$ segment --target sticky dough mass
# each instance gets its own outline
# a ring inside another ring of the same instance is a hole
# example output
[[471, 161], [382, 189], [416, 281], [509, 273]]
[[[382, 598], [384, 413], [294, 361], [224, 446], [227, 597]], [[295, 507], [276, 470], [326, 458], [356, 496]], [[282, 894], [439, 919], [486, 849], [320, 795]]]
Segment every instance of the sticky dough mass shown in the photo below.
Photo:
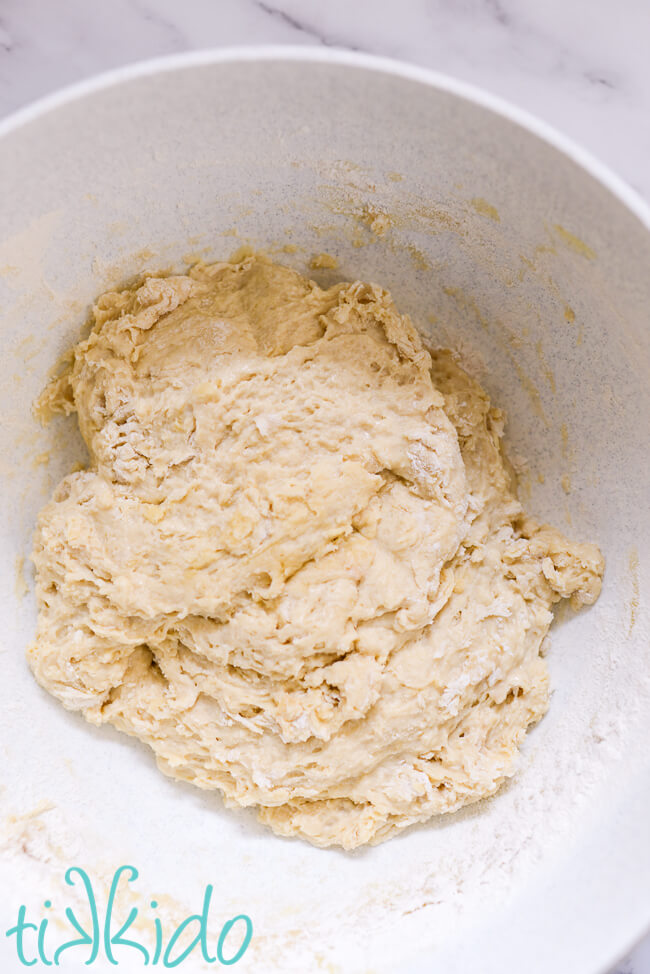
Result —
[[382, 287], [356, 281], [324, 290], [293, 271], [255, 255], [238, 262], [194, 266], [186, 276], [150, 277], [139, 286], [98, 298], [91, 337], [75, 346], [71, 368], [45, 392], [41, 407], [75, 413], [91, 459], [88, 469], [65, 477], [39, 518], [34, 550], [39, 600], [38, 632], [27, 655], [42, 686], [95, 724], [108, 722], [150, 744], [164, 773], [222, 793], [227, 806], [256, 806], [260, 819], [278, 833], [348, 848], [384, 840], [398, 830], [489, 795], [511, 774], [525, 730], [548, 708], [548, 673], [541, 652], [556, 601], [570, 597], [575, 606], [593, 602], [600, 590], [603, 559], [594, 545], [575, 543], [524, 514], [500, 446], [504, 418], [449, 351], [430, 351]]

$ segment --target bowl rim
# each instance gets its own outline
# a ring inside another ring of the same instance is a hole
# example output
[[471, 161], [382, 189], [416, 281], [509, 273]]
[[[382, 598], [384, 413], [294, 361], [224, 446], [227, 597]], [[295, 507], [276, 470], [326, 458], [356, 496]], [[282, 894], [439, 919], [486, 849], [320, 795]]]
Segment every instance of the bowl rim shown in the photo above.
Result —
[[650, 204], [619, 175], [595, 155], [551, 124], [515, 104], [480, 87], [436, 70], [387, 57], [335, 47], [299, 46], [269, 44], [207, 48], [170, 54], [137, 61], [108, 70], [62, 87], [19, 108], [0, 120], [0, 139], [50, 112], [94, 93], [142, 77], [205, 65], [265, 61], [286, 61], [351, 66], [419, 82], [473, 103], [518, 125], [564, 154], [599, 182], [631, 212], [650, 233]]
[[[389, 57], [351, 50], [335, 46], [260, 44], [203, 48], [137, 60], [84, 78], [63, 86], [12, 111], [0, 119], [0, 140], [51, 112], [93, 94], [139, 78], [213, 64], [268, 62], [278, 61], [349, 66], [418, 82], [455, 96], [516, 124], [566, 156], [605, 188], [638, 219], [642, 226], [650, 233], [650, 203], [624, 179], [595, 155], [556, 127], [506, 99], [476, 85], [439, 71]], [[618, 944], [595, 974], [605, 974], [650, 932], [650, 916], [641, 930], [623, 945]]]

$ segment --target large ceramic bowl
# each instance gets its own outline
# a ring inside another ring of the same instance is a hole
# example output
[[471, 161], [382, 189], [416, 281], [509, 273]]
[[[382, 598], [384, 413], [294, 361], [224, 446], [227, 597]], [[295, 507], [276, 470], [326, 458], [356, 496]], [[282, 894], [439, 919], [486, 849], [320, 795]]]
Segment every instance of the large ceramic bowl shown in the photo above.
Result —
[[[650, 922], [650, 804], [648, 580], [650, 544], [647, 477], [650, 406], [650, 215], [640, 200], [594, 160], [540, 123], [473, 89], [423, 70], [362, 56], [320, 50], [257, 49], [211, 52], [150, 62], [76, 86], [16, 115], [0, 126], [0, 293], [2, 340], [2, 641], [0, 693], [1, 808], [0, 920], [6, 930], [23, 902], [34, 917], [62, 913], [81, 888], [63, 883], [67, 866], [84, 866], [102, 903], [113, 870], [128, 862], [141, 871], [133, 887], [145, 941], [154, 893], [165, 907], [165, 924], [200, 908], [205, 884], [214, 884], [210, 931], [242, 911], [253, 919], [254, 938], [238, 969], [247, 971], [440, 972], [447, 974], [597, 974], [619, 958]], [[457, 347], [508, 417], [507, 440], [528, 509], [579, 539], [598, 542], [608, 560], [602, 597], [588, 612], [562, 613], [552, 628], [549, 661], [554, 692], [549, 713], [525, 741], [519, 774], [493, 799], [354, 855], [273, 837], [248, 814], [225, 811], [219, 798], [162, 777], [148, 749], [108, 729], [97, 731], [42, 692], [29, 673], [23, 653], [33, 631], [36, 610], [27, 560], [35, 516], [56, 482], [83, 453], [71, 419], [40, 429], [30, 408], [58, 357], [79, 335], [94, 296], [146, 268], [182, 267], [188, 255], [222, 258], [244, 244], [260, 247], [301, 270], [321, 251], [337, 256], [339, 269], [313, 272], [319, 280], [366, 278], [382, 283], [435, 343]], [[15, 938], [1, 938], [3, 969], [16, 965]], [[88, 953], [68, 951], [60, 963], [79, 971]], [[127, 971], [142, 959], [121, 947]], [[197, 949], [184, 969], [201, 970]], [[112, 969], [100, 951], [94, 970]], [[52, 944], [63, 936], [51, 922]]]

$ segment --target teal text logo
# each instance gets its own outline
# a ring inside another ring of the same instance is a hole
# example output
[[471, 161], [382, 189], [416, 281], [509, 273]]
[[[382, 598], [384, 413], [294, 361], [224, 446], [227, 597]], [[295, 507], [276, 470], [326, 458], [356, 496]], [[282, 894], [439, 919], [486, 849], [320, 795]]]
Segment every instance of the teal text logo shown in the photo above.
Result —
[[[65, 874], [65, 881], [68, 886], [82, 885], [91, 921], [84, 926], [70, 907], [65, 907], [65, 916], [75, 936], [55, 945], [48, 931], [48, 915], [36, 922], [29, 920], [24, 904], [19, 907], [16, 923], [6, 931], [7, 938], [14, 938], [18, 961], [28, 968], [39, 963], [48, 966], [59, 966], [62, 954], [73, 952], [89, 966], [102, 954], [112, 964], [126, 963], [131, 971], [136, 952], [143, 965], [159, 965], [165, 968], [176, 968], [197, 949], [205, 962], [229, 966], [237, 963], [244, 956], [252, 940], [253, 926], [249, 915], [239, 914], [223, 924], [217, 942], [211, 946], [208, 942], [208, 918], [213, 890], [212, 884], [206, 886], [201, 912], [188, 916], [167, 937], [159, 916], [153, 915], [154, 949], [150, 950], [131, 935], [126, 936], [140, 912], [133, 906], [125, 919], [114, 916], [116, 896], [122, 876], [129, 884], [138, 878], [138, 870], [129, 864], [118, 868], [113, 875], [104, 916], [101, 920], [96, 898], [88, 873], [80, 867], [70, 867]], [[53, 903], [46, 898], [43, 909], [51, 911]], [[158, 904], [153, 899], [149, 904], [154, 912]]]

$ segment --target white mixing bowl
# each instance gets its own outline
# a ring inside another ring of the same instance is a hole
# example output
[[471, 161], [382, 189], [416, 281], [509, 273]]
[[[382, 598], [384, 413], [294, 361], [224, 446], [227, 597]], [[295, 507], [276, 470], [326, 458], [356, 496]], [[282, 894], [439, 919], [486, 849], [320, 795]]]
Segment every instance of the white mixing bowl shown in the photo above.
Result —
[[[649, 532], [647, 473], [650, 408], [650, 215], [639, 199], [592, 159], [546, 127], [488, 96], [423, 70], [354, 54], [306, 49], [251, 49], [187, 55], [120, 70], [42, 101], [0, 125], [0, 294], [2, 337], [2, 595], [4, 639], [0, 693], [1, 794], [0, 926], [9, 927], [21, 902], [43, 915], [44, 896], [63, 912], [66, 867], [79, 863], [101, 882], [124, 862], [138, 866], [142, 903], [154, 892], [187, 912], [198, 909], [206, 882], [215, 886], [214, 922], [245, 911], [255, 924], [251, 945], [238, 971], [439, 971], [445, 974], [595, 974], [608, 968], [642, 933], [650, 918], [650, 658], [647, 609]], [[518, 776], [496, 798], [357, 854], [321, 850], [270, 835], [249, 814], [224, 811], [219, 797], [164, 778], [146, 748], [108, 729], [95, 730], [38, 689], [23, 656], [34, 629], [35, 607], [27, 559], [36, 512], [82, 450], [71, 419], [40, 429], [29, 411], [58, 356], [78, 337], [93, 297], [144, 268], [181, 267], [189, 253], [219, 259], [245, 243], [260, 247], [301, 270], [320, 251], [337, 256], [339, 269], [313, 272], [318, 280], [366, 278], [380, 282], [437, 344], [456, 346], [509, 418], [506, 443], [519, 468], [526, 507], [578, 539], [596, 541], [608, 559], [599, 603], [578, 615], [563, 611], [552, 629], [549, 659], [554, 692], [549, 713], [526, 740]], [[1, 936], [0, 959], [17, 964], [14, 942]], [[195, 955], [183, 969], [201, 970]]]

